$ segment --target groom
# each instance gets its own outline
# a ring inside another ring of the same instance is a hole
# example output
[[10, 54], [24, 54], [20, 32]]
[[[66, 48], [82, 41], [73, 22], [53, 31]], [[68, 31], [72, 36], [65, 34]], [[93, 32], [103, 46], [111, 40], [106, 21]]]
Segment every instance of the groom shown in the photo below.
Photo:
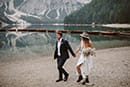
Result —
[[[55, 81], [58, 82], [63, 81], [61, 80], [67, 81], [68, 77], [69, 77], [69, 73], [67, 72], [66, 71], [63, 67], [63, 66], [68, 58], [69, 58], [69, 56], [68, 49], [74, 58], [75, 56], [75, 54], [69, 44], [68, 41], [63, 39], [62, 36], [62, 32], [58, 31], [56, 33], [56, 37], [57, 41], [56, 42], [56, 46], [54, 55], [54, 59], [57, 59], [57, 66], [59, 73], [59, 79]], [[62, 75], [62, 74], [64, 74], [64, 80]]]

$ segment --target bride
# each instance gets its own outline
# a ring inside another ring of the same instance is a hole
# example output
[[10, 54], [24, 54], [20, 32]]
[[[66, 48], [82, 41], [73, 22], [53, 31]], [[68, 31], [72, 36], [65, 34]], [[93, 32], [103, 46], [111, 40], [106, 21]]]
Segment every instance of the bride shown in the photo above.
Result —
[[88, 38], [88, 33], [87, 35], [84, 31], [81, 35], [80, 33], [81, 41], [80, 45], [76, 50], [76, 55], [80, 50], [80, 54], [81, 53], [78, 61], [77, 64], [76, 69], [77, 67], [77, 72], [79, 76], [77, 82], [81, 82], [79, 81], [83, 80], [82, 84], [85, 85], [87, 82], [89, 85], [89, 75], [91, 71], [92, 66], [93, 68], [93, 63], [92, 58], [93, 60], [93, 55], [95, 55], [95, 51], [94, 53], [95, 48], [93, 48], [92, 43], [89, 37]]

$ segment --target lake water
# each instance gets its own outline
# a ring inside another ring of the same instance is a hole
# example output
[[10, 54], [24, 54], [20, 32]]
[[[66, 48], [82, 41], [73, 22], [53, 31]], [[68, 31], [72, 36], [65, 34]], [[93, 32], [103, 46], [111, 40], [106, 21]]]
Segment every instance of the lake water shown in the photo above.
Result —
[[[45, 56], [52, 55], [53, 57], [53, 54], [55, 46], [55, 41], [56, 43], [55, 37], [55, 33], [43, 32], [0, 32], [0, 58], [20, 56], [24, 55], [29, 56]], [[116, 47], [129, 46], [130, 46], [130, 36], [120, 35], [89, 35], [91, 40], [92, 40], [93, 44], [96, 49], [100, 49]], [[75, 26], [51, 25], [33, 25], [29, 26], [25, 29], [37, 29], [60, 30], [73, 30], [90, 31], [106, 31], [106, 30], [118, 32], [130, 32], [130, 29], [128, 28], [114, 28], [102, 27], [96, 26], [98, 27], [92, 26]], [[71, 45], [73, 49], [76, 49], [76, 46], [80, 43], [80, 39], [79, 34], [65, 33], [64, 35], [63, 33], [63, 38], [67, 39]], [[2, 28], [3, 29], [17, 28], [17, 26], [10, 26]]]

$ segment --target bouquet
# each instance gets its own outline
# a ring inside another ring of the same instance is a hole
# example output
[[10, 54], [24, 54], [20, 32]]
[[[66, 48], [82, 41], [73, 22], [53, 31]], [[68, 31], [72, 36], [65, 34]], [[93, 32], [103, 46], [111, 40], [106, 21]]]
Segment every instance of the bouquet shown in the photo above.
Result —
[[82, 53], [83, 51], [84, 56], [95, 55], [95, 48], [91, 48], [87, 47], [89, 48], [83, 48]]

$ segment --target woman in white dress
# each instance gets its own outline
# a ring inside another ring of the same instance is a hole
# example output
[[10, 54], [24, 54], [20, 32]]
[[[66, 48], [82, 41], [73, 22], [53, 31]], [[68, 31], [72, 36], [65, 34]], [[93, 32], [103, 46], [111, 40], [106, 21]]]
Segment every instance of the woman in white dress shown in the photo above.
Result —
[[76, 65], [77, 71], [79, 76], [77, 82], [81, 82], [79, 81], [83, 80], [82, 84], [85, 85], [87, 83], [89, 83], [89, 78], [88, 77], [91, 71], [92, 66], [93, 68], [92, 58], [94, 54], [94, 49], [92, 45], [92, 43], [89, 37], [88, 38], [88, 33], [87, 35], [84, 31], [83, 34], [80, 34], [81, 38], [81, 42], [80, 45], [76, 50], [76, 55], [80, 50], [80, 57], [77, 63], [77, 67]]

